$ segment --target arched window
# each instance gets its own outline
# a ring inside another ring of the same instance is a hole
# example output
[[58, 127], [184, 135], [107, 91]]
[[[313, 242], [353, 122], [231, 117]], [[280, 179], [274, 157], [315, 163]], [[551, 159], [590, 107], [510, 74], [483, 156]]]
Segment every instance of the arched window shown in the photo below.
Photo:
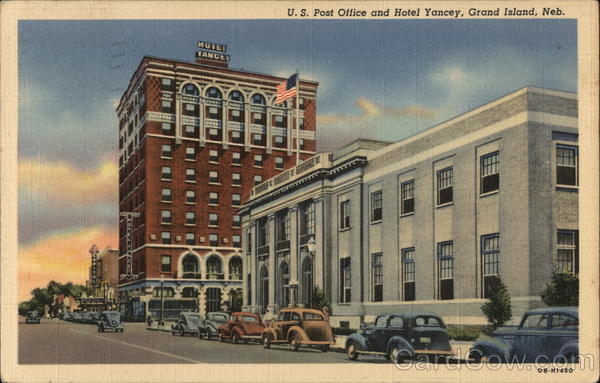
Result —
[[207, 261], [207, 278], [210, 279], [223, 279], [224, 277], [222, 270], [222, 265], [221, 261], [219, 257], [215, 255], [211, 255]]
[[302, 265], [302, 303], [307, 307], [311, 307], [312, 305], [313, 281], [313, 263], [311, 257], [306, 257]]
[[260, 94], [256, 93], [257, 94], [252, 95], [251, 99], [251, 103], [254, 104], [261, 105], [265, 105], [266, 103], [265, 97]]
[[221, 91], [217, 88], [216, 87], [212, 87], [206, 90], [206, 97], [211, 98], [222, 99], [222, 95]]
[[289, 283], [290, 279], [289, 272], [289, 268], [287, 262], [283, 262], [280, 266], [279, 270], [280, 272], [279, 276], [280, 278], [279, 283], [280, 285], [279, 292], [280, 290], [279, 299], [280, 308], [288, 307], [289, 301]]
[[240, 102], [244, 102], [244, 97], [242, 93], [236, 90], [233, 90], [229, 95], [229, 100], [234, 101]]
[[[169, 297], [173, 297], [174, 295], [174, 289], [171, 287], [163, 287], [163, 298]], [[161, 288], [159, 287], [155, 287], [153, 290], [153, 297], [160, 297], [161, 295]]]
[[196, 288], [192, 287], [186, 287], [182, 289], [182, 297], [187, 298], [196, 298], [198, 295], [198, 291]]
[[259, 309], [262, 314], [266, 309], [269, 304], [269, 275], [267, 267], [263, 265], [260, 271], [260, 276], [257, 294], [257, 298]]
[[183, 93], [187, 95], [195, 96], [199, 96], [200, 93], [198, 88], [193, 84], [186, 84], [183, 89]]
[[182, 263], [183, 269], [182, 278], [193, 278], [197, 279], [200, 278], [199, 269], [199, 264], [197, 259], [195, 255], [189, 253], [184, 256]]
[[229, 279], [236, 280], [241, 280], [242, 278], [242, 262], [241, 258], [236, 256], [231, 259], [229, 263]]

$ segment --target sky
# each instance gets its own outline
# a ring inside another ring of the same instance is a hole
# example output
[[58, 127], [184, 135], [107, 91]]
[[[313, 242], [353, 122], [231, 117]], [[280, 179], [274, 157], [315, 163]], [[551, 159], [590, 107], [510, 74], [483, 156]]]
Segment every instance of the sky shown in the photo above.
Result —
[[146, 21], [56, 20], [19, 21], [19, 228], [19, 299], [27, 299], [32, 288], [46, 284], [49, 280], [85, 282], [90, 258], [88, 250], [93, 242], [101, 248], [118, 246], [118, 128], [115, 110], [117, 102], [142, 58], [147, 55], [193, 62], [197, 41], [202, 40], [226, 44], [231, 58], [230, 67], [287, 77], [299, 69], [301, 78], [319, 81], [317, 100], [317, 151], [331, 151], [359, 137], [398, 141], [525, 86], [534, 86], [577, 92], [577, 48], [576, 20], [526, 20], [238, 20]]

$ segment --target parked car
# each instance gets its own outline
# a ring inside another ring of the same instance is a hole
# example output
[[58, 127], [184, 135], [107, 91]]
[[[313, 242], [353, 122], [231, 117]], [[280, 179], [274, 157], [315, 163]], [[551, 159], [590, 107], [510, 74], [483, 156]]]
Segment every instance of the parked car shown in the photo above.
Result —
[[228, 321], [217, 329], [220, 342], [230, 338], [236, 344], [242, 341], [246, 343], [250, 340], [256, 340], [261, 341], [264, 328], [265, 328], [260, 318], [257, 314], [246, 312], [233, 312]]
[[178, 334], [183, 337], [185, 334], [189, 334], [197, 336], [199, 332], [199, 327], [202, 320], [199, 314], [195, 312], [183, 312], [179, 314], [179, 315], [176, 323], [172, 324], [171, 329], [172, 335]]
[[205, 320], [199, 325], [199, 329], [198, 336], [201, 339], [206, 336], [207, 339], [218, 336], [218, 328], [222, 325], [226, 323], [229, 317], [228, 313], [220, 312], [211, 312], [206, 314]]
[[318, 310], [305, 308], [285, 308], [280, 310], [277, 319], [272, 323], [270, 327], [265, 328], [262, 334], [262, 338], [263, 346], [268, 349], [272, 344], [283, 343], [289, 343], [293, 351], [297, 351], [301, 345], [311, 345], [316, 346], [323, 352], [327, 352], [331, 346], [335, 344], [332, 329], [328, 321], [326, 321], [322, 312]]
[[91, 323], [97, 323], [101, 318], [101, 313], [99, 312], [92, 312], [91, 315]]
[[548, 362], [556, 360], [574, 362], [578, 361], [579, 350], [578, 345], [578, 307], [547, 307], [530, 310], [522, 318], [519, 326], [509, 326], [497, 328], [490, 336], [481, 336], [473, 345], [469, 354], [469, 359], [476, 361], [488, 360], [493, 361], [508, 361], [516, 359], [520, 362], [531, 362], [535, 361]]
[[441, 318], [433, 314], [425, 313], [413, 313], [407, 314], [397, 313], [379, 315], [372, 325], [362, 326], [361, 330], [349, 336], [346, 341], [345, 348], [349, 360], [355, 360], [362, 354], [370, 354], [382, 356], [395, 362], [421, 355], [446, 357], [451, 355], [451, 349], [447, 329]]
[[75, 312], [73, 315], [73, 321], [78, 323], [82, 321], [82, 314], [84, 313], [79, 312]]
[[81, 316], [81, 322], [84, 323], [93, 323], [92, 320], [92, 313], [90, 312], [83, 312]]
[[117, 311], [102, 311], [100, 320], [97, 323], [98, 332], [104, 332], [108, 330], [112, 330], [116, 332], [124, 332], [124, 327], [121, 321], [120, 313]]
[[26, 324], [32, 323], [36, 323], [39, 324], [40, 322], [40, 316], [38, 312], [34, 310], [35, 311], [29, 311], [26, 316]]

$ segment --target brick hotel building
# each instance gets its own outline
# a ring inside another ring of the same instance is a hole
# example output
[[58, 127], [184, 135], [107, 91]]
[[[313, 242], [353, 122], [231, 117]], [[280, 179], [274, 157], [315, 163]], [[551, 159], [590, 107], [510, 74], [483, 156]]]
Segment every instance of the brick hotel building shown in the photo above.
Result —
[[[172, 317], [182, 310], [198, 310], [201, 314], [222, 309], [242, 287], [241, 220], [237, 211], [245, 201], [253, 187], [287, 169], [296, 165], [296, 150], [299, 145], [299, 160], [315, 155], [315, 126], [317, 82], [301, 80], [299, 86], [299, 107], [295, 106], [296, 96], [279, 105], [274, 104], [276, 87], [285, 79], [264, 74], [229, 68], [228, 63], [200, 59], [193, 63], [152, 57], [144, 57], [121, 98], [117, 110], [119, 125], [119, 212], [139, 213], [128, 230], [126, 217], [119, 216], [119, 293], [120, 309], [127, 317], [140, 320], [150, 315], [159, 318], [162, 298], [164, 318]], [[296, 126], [296, 110], [299, 110], [299, 133]]]

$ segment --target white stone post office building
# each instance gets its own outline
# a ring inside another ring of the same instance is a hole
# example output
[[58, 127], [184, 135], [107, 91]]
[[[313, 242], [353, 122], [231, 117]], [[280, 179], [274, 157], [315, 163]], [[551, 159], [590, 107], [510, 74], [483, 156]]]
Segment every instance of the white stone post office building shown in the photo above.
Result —
[[520, 90], [396, 143], [359, 140], [333, 153], [322, 153], [255, 187], [242, 212], [244, 267], [244, 305], [246, 309], [261, 312], [268, 308], [273, 312], [289, 304], [310, 305], [314, 286], [323, 289], [330, 303], [331, 321], [334, 326], [358, 327], [360, 321], [369, 321], [382, 312], [426, 311], [438, 313], [450, 324], [485, 324], [481, 309], [494, 279], [501, 278], [511, 293], [514, 317], [519, 317], [529, 308], [540, 304], [539, 293], [549, 281], [553, 270], [560, 269], [578, 274], [578, 107], [576, 94], [529, 87]]

